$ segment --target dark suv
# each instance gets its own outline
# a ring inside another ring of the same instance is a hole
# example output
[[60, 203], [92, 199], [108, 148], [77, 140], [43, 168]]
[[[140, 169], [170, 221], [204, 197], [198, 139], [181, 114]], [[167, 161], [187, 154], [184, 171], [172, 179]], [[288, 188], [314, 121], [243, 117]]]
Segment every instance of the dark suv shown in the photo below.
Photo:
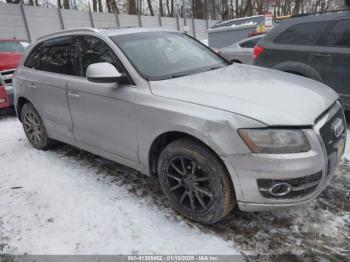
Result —
[[300, 75], [322, 82], [334, 89], [341, 97], [346, 109], [350, 111], [350, 10], [319, 14], [310, 14], [289, 19], [284, 21], [259, 42], [254, 51], [254, 64]]

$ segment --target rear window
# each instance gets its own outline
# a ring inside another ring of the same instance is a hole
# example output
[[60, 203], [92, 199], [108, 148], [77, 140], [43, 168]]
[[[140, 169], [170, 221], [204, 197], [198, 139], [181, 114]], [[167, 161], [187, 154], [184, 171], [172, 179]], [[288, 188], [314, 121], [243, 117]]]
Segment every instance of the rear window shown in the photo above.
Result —
[[19, 52], [23, 53], [24, 52], [24, 48], [20, 43], [13, 41], [7, 41], [9, 42], [4, 41], [0, 41], [0, 52]]
[[240, 46], [243, 48], [254, 48], [257, 43], [258, 43], [261, 38], [257, 38], [244, 42], [240, 43]]
[[283, 31], [273, 42], [279, 44], [298, 45], [312, 45], [318, 40], [325, 29], [329, 21], [319, 22], [306, 23], [298, 24], [290, 26], [287, 30]]

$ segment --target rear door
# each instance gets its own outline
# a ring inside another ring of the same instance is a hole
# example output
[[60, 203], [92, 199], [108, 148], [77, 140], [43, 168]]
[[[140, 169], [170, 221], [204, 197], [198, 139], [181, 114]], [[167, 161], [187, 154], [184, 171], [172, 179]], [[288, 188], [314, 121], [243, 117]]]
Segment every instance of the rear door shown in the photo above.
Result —
[[[290, 72], [301, 74], [305, 74], [305, 71], [308, 60], [309, 53], [312, 47], [324, 31], [328, 23], [323, 21], [318, 21], [316, 22], [306, 22], [291, 25], [282, 31], [275, 37], [271, 39], [271, 36], [267, 35], [261, 42], [262, 47], [266, 49], [262, 55], [255, 61], [255, 64], [280, 70]], [[278, 26], [275, 31], [281, 30]]]
[[319, 72], [322, 82], [334, 89], [341, 97], [345, 105], [350, 109], [350, 35], [350, 19], [341, 19], [334, 22], [325, 36], [321, 39], [320, 43], [312, 48], [309, 59], [309, 65], [314, 68]]
[[87, 150], [98, 151], [102, 155], [108, 156], [113, 155], [112, 159], [130, 166], [134, 166], [138, 161], [138, 145], [136, 133], [135, 114], [134, 102], [137, 89], [131, 84], [118, 85], [117, 83], [95, 83], [91, 82], [86, 79], [86, 69], [91, 64], [101, 62], [108, 62], [112, 64], [117, 68], [119, 72], [127, 73], [123, 66], [114, 52], [103, 40], [94, 36], [89, 36], [76, 36], [74, 42], [75, 56], [74, 54], [76, 76], [68, 81], [68, 100], [73, 121], [73, 128], [74, 136], [79, 146]]
[[51, 137], [68, 142], [73, 142], [72, 123], [67, 101], [66, 92], [68, 78], [72, 75], [72, 65], [71, 61], [72, 47], [71, 45], [72, 37], [58, 37], [44, 42], [40, 44], [33, 50], [24, 64], [25, 70], [20, 74], [24, 76], [28, 97], [43, 119], [47, 131]]

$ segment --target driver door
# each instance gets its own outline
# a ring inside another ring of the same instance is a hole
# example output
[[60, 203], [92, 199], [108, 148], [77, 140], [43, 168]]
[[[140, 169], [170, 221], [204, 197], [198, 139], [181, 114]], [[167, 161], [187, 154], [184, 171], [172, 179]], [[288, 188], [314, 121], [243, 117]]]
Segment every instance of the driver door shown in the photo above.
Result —
[[93, 36], [77, 36], [74, 41], [74, 49], [75, 73], [76, 77], [72, 78], [68, 81], [67, 92], [68, 101], [73, 123], [73, 133], [78, 146], [129, 166], [135, 166], [138, 162], [138, 145], [136, 133], [135, 116], [135, 110], [134, 105], [136, 88], [132, 84], [120, 85], [116, 83], [94, 83], [87, 80], [85, 76], [87, 67], [91, 64], [99, 62], [108, 62], [112, 64], [117, 68], [119, 72], [125, 72], [124, 68], [117, 57], [114, 52], [103, 40]]

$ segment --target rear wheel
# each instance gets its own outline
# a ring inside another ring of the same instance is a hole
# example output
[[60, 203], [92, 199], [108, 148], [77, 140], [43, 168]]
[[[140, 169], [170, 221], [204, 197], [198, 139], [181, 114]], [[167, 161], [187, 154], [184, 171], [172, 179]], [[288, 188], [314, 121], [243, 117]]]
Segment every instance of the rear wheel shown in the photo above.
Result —
[[28, 103], [27, 103], [23, 105], [21, 113], [21, 118], [24, 130], [27, 137], [30, 142], [34, 147], [38, 149], [45, 150], [49, 148], [52, 144], [53, 142], [48, 136], [45, 128], [40, 116], [32, 104]]
[[180, 139], [169, 144], [162, 152], [159, 159], [158, 170], [159, 178], [162, 189], [169, 200], [174, 209], [189, 219], [202, 223], [211, 224], [220, 220], [230, 212], [236, 204], [232, 185], [225, 167], [215, 154], [204, 145], [196, 141], [189, 139]]

